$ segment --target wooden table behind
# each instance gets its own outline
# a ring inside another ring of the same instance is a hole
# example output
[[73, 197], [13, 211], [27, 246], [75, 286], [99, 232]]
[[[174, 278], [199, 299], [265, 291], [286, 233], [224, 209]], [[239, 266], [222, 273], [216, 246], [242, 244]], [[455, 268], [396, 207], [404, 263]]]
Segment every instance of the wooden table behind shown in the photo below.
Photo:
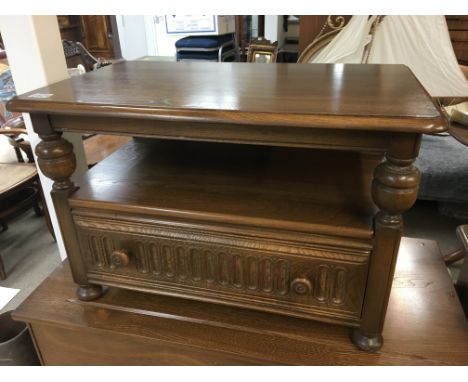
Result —
[[348, 329], [344, 327], [198, 302], [110, 288], [103, 297], [93, 302], [77, 301], [67, 262], [61, 265], [15, 312], [15, 318], [29, 323], [43, 363], [47, 365], [144, 365], [148, 364], [167, 365], [225, 365], [276, 364], [333, 365], [468, 365], [468, 326], [436, 243], [432, 241], [403, 238], [384, 330], [385, 344], [379, 352], [371, 354], [357, 350], [348, 340]]

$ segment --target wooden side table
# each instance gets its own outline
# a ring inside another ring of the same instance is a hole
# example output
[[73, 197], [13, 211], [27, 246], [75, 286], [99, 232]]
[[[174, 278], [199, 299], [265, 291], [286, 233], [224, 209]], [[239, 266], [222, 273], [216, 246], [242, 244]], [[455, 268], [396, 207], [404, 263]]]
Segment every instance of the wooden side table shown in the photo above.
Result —
[[[313, 64], [252, 65], [243, 63], [153, 62], [123, 62], [19, 96], [8, 103], [11, 110], [31, 113], [34, 128], [43, 141], [36, 148], [40, 169], [55, 182], [52, 193], [79, 298], [85, 301], [100, 298], [104, 285], [275, 313], [353, 327], [353, 343], [363, 350], [374, 351], [383, 346], [382, 331], [402, 230], [402, 215], [416, 200], [420, 175], [413, 163], [418, 153], [421, 134], [445, 131], [448, 123], [408, 68], [401, 65], [343, 65]], [[76, 185], [70, 179], [76, 165], [72, 145], [61, 137], [63, 131], [132, 135], [140, 137], [91, 169]]]
[[75, 297], [73, 280], [67, 263], [62, 263], [14, 313], [14, 318], [28, 323], [43, 365], [311, 365], [468, 365], [468, 325], [435, 241], [403, 238], [389, 302], [384, 335], [387, 343], [378, 353], [367, 353], [357, 350], [347, 340], [348, 330], [343, 327], [253, 311], [112, 288], [100, 299], [92, 302], [82, 302]]

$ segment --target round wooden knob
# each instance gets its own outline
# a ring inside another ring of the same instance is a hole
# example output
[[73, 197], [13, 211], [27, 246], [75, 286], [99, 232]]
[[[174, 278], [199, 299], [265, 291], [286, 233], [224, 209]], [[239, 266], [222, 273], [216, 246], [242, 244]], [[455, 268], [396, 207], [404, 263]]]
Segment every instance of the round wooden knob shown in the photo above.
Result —
[[129, 263], [129, 256], [128, 251], [124, 249], [119, 249], [121, 250], [116, 250], [112, 252], [111, 257], [110, 255], [111, 268], [124, 267], [126, 267]]
[[307, 278], [303, 277], [299, 277], [294, 279], [291, 283], [291, 290], [295, 292], [296, 294], [303, 295], [308, 294], [312, 291], [312, 287], [311, 283]]

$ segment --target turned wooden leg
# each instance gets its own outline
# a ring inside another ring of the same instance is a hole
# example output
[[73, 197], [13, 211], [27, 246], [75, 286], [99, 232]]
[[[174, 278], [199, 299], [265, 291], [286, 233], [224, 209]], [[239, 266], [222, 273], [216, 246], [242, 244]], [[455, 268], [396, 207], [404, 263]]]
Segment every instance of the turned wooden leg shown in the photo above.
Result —
[[419, 138], [411, 135], [396, 138], [386, 155], [384, 161], [375, 169], [372, 190], [373, 200], [380, 210], [376, 215], [374, 221], [374, 228], [375, 232], [373, 252], [370, 259], [368, 280], [364, 302], [360, 327], [352, 330], [351, 339], [356, 346], [365, 351], [377, 351], [383, 344], [382, 331], [398, 253], [403, 223], [402, 213], [411, 207], [416, 201], [419, 183], [419, 171], [413, 164], [419, 148]]
[[74, 171], [76, 166], [76, 162], [72, 144], [63, 138], [61, 133], [52, 131], [48, 125], [48, 121], [43, 118], [36, 117], [35, 128], [42, 140], [36, 147], [35, 151], [38, 158], [38, 165], [43, 173], [54, 181], [53, 188], [51, 194], [57, 216], [60, 223], [60, 228], [70, 264], [74, 281], [79, 285], [77, 293], [78, 297], [83, 300], [91, 300], [99, 297], [102, 293], [102, 287], [88, 283], [86, 273], [86, 266], [80, 254], [80, 248], [73, 222], [68, 201], [68, 196], [76, 189], [70, 178]]

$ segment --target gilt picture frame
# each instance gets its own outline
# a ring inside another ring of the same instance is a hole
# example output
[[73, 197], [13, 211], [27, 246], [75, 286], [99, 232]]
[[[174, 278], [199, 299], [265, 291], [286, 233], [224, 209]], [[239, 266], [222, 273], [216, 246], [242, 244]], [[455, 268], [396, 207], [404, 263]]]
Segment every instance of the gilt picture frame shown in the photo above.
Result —
[[276, 63], [278, 50], [277, 42], [271, 43], [267, 40], [259, 40], [261, 41], [256, 41], [250, 44], [248, 51], [247, 62], [254, 63]]

